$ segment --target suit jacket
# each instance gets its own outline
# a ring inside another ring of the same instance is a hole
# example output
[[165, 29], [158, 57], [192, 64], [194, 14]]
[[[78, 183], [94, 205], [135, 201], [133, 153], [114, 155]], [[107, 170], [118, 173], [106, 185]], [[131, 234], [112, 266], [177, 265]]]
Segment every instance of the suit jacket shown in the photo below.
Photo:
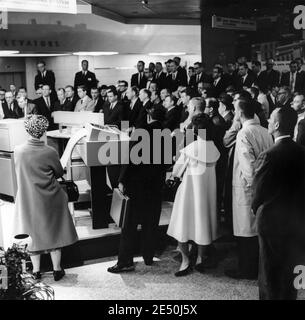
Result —
[[212, 84], [213, 81], [212, 76], [204, 72], [202, 72], [198, 81], [197, 74], [192, 76], [190, 80], [190, 82], [197, 84], [195, 86], [196, 88], [199, 82], [200, 82]]
[[132, 75], [131, 80], [131, 86], [135, 86], [139, 88], [140, 89], [146, 88], [147, 80], [146, 76], [145, 78], [144, 72], [142, 77], [139, 83], [139, 73], [136, 73]]
[[2, 103], [2, 107], [4, 115], [4, 119], [13, 118], [13, 119], [22, 118], [24, 115], [22, 110], [19, 106], [17, 101], [15, 99], [13, 102], [13, 110], [11, 110], [8, 106], [7, 102], [6, 101]]
[[304, 239], [305, 204], [304, 198], [305, 190], [305, 148], [297, 144], [290, 138], [284, 138], [276, 142], [274, 146], [262, 153], [259, 158], [253, 185], [253, 194], [252, 207], [253, 211], [257, 216], [257, 223], [258, 233], [262, 235], [273, 236], [284, 236], [296, 238], [300, 237]]
[[244, 87], [250, 88], [254, 83], [255, 79], [255, 75], [254, 77], [253, 72], [252, 74], [248, 72], [247, 76], [243, 82], [243, 79], [240, 75], [237, 82], [237, 89], [241, 90]]
[[49, 85], [51, 90], [52, 90], [53, 94], [56, 94], [55, 89], [55, 76], [54, 72], [50, 70], [46, 70], [45, 78], [44, 76], [43, 78], [40, 72], [39, 72], [36, 74], [35, 79], [35, 90], [37, 90], [38, 89], [40, 85], [45, 85], [45, 84]]
[[[301, 71], [302, 72], [297, 72], [296, 77], [294, 89], [294, 93], [295, 92], [305, 93], [305, 73]], [[291, 73], [290, 72], [286, 72], [282, 74], [281, 82], [281, 86], [286, 86], [290, 87], [290, 77]]]
[[279, 86], [280, 82], [280, 72], [276, 71], [277, 70], [272, 70], [268, 72], [267, 70], [263, 70], [256, 78], [255, 83], [259, 88], [265, 92], [272, 89], [272, 87], [277, 86]]
[[110, 109], [110, 103], [105, 103], [103, 107], [104, 115], [104, 121], [105, 125], [114, 125], [121, 129], [121, 121], [125, 120], [124, 119], [124, 108], [123, 104], [118, 101], [113, 109]]
[[139, 116], [140, 112], [141, 111], [143, 107], [142, 103], [138, 97], [133, 107], [133, 109], [130, 109], [131, 101], [129, 104], [128, 109], [127, 118], [129, 122], [129, 127], [136, 127], [141, 123], [137, 123], [140, 122]]
[[79, 99], [77, 103], [76, 104], [74, 111], [76, 112], [85, 111], [89, 111], [93, 112], [94, 110], [94, 106], [92, 104], [92, 100], [89, 96], [85, 96], [83, 99]]
[[51, 116], [52, 112], [56, 111], [55, 110], [55, 102], [50, 96], [50, 103], [51, 105], [49, 109], [48, 106], [47, 106], [43, 97], [41, 97], [35, 100], [37, 114], [45, 116], [48, 120], [49, 121], [49, 125], [48, 130], [53, 130], [57, 129], [58, 126], [54, 124], [53, 118]]
[[166, 88], [166, 73], [162, 71], [159, 76], [157, 73], [155, 76], [155, 81], [157, 84], [159, 90], [161, 90], [165, 88]]
[[305, 119], [303, 119], [299, 121], [297, 125], [297, 133], [296, 142], [301, 145], [305, 147]]
[[94, 101], [93, 99], [89, 102], [87, 107], [87, 111], [92, 111], [96, 113], [99, 113], [103, 106], [103, 102], [104, 103], [101, 97], [98, 97], [97, 101]]
[[163, 127], [171, 130], [172, 131], [173, 131], [179, 127], [181, 115], [181, 109], [180, 109], [176, 106], [173, 108], [166, 112], [165, 119], [163, 122]]
[[229, 130], [233, 122], [234, 116], [233, 112], [229, 111], [224, 117], [223, 115], [223, 120], [224, 118], [226, 130]]
[[217, 81], [216, 87], [213, 81], [211, 88], [211, 89], [213, 96], [217, 98], [219, 97], [221, 93], [225, 92], [225, 91], [227, 87], [227, 83], [225, 78], [223, 77], [222, 76], [218, 82]]
[[269, 116], [270, 116], [272, 112], [276, 107], [276, 100], [274, 103], [270, 95], [269, 93], [267, 96], [267, 98], [269, 105]]
[[171, 93], [172, 92], [178, 91], [177, 90], [179, 86], [187, 86], [187, 78], [186, 80], [184, 74], [181, 70], [180, 72], [177, 70], [175, 79], [173, 79], [173, 74], [169, 74], [167, 77], [166, 82], [168, 89], [170, 89]]
[[188, 83], [188, 80], [187, 73], [186, 69], [180, 66], [177, 69], [179, 76], [179, 77], [181, 80], [181, 85], [185, 86], [186, 87]]
[[84, 76], [82, 71], [80, 71], [75, 74], [74, 85], [76, 91], [78, 86], [83, 85], [85, 86], [87, 90], [87, 94], [90, 95], [90, 89], [97, 86], [97, 82], [96, 78], [95, 73], [88, 71], [87, 72]]

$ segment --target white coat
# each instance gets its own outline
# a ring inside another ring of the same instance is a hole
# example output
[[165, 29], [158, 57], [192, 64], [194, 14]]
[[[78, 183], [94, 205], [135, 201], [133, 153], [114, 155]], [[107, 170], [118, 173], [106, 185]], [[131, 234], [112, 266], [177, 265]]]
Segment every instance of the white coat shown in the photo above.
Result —
[[190, 144], [185, 148], [180, 151], [181, 155], [174, 167], [173, 174], [179, 172], [182, 167], [186, 166], [182, 182], [177, 190], [167, 234], [174, 238], [180, 242], [185, 242], [192, 240], [199, 245], [208, 245], [218, 238], [217, 221], [216, 177], [215, 166], [220, 154], [213, 141], [207, 141], [199, 139]]
[[235, 236], [244, 237], [252, 237], [257, 235], [255, 215], [251, 212], [252, 192], [252, 185], [255, 173], [256, 163], [259, 155], [264, 151], [270, 148], [273, 144], [273, 139], [266, 129], [260, 125], [258, 119], [252, 119], [244, 122], [241, 129], [237, 135], [233, 169], [232, 193], [233, 217], [233, 231]]

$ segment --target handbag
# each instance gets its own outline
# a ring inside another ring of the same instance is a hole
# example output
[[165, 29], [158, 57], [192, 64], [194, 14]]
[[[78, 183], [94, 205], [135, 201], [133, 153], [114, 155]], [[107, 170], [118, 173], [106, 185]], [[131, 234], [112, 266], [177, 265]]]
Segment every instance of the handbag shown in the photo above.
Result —
[[78, 201], [79, 197], [79, 192], [78, 187], [73, 180], [66, 180], [62, 177], [61, 176], [62, 181], [59, 181], [59, 182], [61, 186], [67, 194], [68, 196], [68, 202], [74, 202]]
[[163, 201], [174, 202], [177, 190], [180, 185], [181, 184], [183, 175], [188, 165], [189, 161], [189, 159], [187, 159], [183, 164], [178, 166], [174, 167], [176, 174], [173, 178], [173, 176], [166, 180], [164, 185], [162, 189], [162, 199]]
[[114, 188], [113, 191], [112, 201], [111, 206], [110, 215], [112, 219], [113, 219], [117, 226], [123, 229], [127, 224], [129, 218], [130, 206], [130, 201], [129, 197], [123, 194], [118, 188]]

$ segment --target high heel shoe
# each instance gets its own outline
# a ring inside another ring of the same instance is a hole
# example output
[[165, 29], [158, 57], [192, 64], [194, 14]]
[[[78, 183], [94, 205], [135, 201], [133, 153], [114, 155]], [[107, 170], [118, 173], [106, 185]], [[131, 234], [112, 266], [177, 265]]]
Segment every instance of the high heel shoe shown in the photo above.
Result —
[[188, 275], [192, 270], [192, 268], [190, 264], [189, 264], [187, 268], [183, 270], [176, 272], [175, 275], [176, 277], [180, 277]]
[[62, 279], [64, 277], [65, 273], [64, 269], [63, 269], [59, 271], [53, 271], [53, 273], [54, 281], [58, 281]]

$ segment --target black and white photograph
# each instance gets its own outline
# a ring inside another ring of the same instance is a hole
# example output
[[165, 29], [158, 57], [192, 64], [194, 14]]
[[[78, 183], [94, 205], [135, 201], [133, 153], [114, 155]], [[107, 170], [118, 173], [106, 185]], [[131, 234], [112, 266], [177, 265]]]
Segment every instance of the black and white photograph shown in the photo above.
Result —
[[205, 302], [213, 300], [305, 300], [305, 2], [297, 0], [0, 0], [0, 300], [100, 301], [100, 313], [107, 319], [119, 319], [155, 317], [200, 318], [205, 314]]

